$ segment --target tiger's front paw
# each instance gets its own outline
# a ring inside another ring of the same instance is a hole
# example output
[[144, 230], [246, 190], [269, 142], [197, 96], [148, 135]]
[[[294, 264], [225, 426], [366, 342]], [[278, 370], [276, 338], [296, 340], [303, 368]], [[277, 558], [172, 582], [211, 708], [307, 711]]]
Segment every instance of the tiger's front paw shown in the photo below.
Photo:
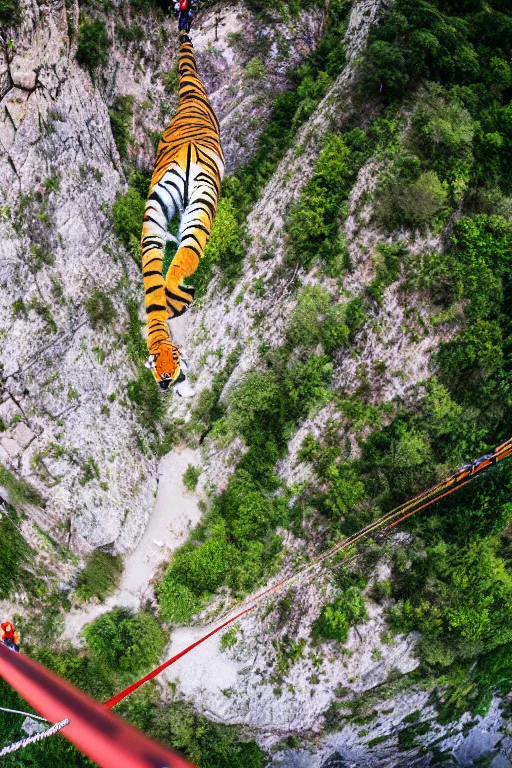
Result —
[[194, 288], [182, 285], [173, 286], [175, 285], [166, 286], [165, 290], [167, 307], [170, 319], [180, 316], [185, 313], [190, 306], [194, 298], [195, 290]]

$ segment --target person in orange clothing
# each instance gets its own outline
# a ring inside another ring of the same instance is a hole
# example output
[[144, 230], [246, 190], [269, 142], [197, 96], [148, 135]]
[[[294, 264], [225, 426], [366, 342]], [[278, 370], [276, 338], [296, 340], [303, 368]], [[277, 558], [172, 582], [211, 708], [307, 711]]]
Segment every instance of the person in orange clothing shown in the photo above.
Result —
[[0, 639], [6, 646], [10, 648], [16, 652], [19, 652], [20, 640], [19, 633], [15, 629], [12, 623], [7, 621], [0, 624]]

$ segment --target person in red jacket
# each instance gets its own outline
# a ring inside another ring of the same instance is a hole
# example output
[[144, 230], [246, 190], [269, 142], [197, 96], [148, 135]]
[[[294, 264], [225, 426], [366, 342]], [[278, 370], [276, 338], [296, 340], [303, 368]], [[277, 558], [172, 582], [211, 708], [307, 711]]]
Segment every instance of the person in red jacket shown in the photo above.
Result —
[[0, 624], [0, 639], [6, 646], [10, 648], [16, 652], [19, 652], [20, 638], [19, 633], [15, 629], [12, 623], [7, 621]]

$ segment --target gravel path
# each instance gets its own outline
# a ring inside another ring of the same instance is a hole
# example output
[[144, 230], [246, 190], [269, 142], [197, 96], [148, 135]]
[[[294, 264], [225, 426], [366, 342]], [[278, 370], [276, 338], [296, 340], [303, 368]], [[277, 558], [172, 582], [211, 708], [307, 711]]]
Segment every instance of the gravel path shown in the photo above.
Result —
[[162, 458], [159, 469], [159, 485], [154, 510], [150, 517], [144, 534], [136, 548], [125, 558], [123, 575], [118, 589], [102, 604], [89, 604], [81, 608], [74, 608], [67, 614], [62, 640], [68, 640], [74, 645], [80, 645], [83, 641], [80, 634], [84, 626], [102, 614], [120, 606], [138, 609], [145, 600], [152, 598], [153, 590], [151, 582], [161, 565], [169, 560], [172, 552], [185, 542], [188, 536], [190, 529], [198, 523], [201, 517], [196, 497], [185, 488], [182, 482], [183, 474], [189, 464], [199, 465], [199, 452], [184, 448], [181, 452], [173, 451]]

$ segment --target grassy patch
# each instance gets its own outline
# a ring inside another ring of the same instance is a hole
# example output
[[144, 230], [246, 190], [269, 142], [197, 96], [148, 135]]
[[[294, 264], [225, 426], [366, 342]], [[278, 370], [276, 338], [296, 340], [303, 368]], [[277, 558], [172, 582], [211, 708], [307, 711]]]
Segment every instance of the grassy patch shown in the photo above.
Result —
[[77, 52], [76, 57], [78, 62], [89, 69], [93, 70], [106, 63], [109, 45], [106, 29], [106, 23], [102, 20], [94, 20], [84, 15], [80, 20]]
[[95, 551], [90, 555], [84, 568], [78, 575], [76, 595], [79, 599], [88, 600], [96, 596], [102, 603], [108, 595], [114, 592], [118, 584], [123, 568], [122, 556], [113, 556], [108, 553], [100, 551]]
[[112, 299], [102, 291], [95, 289], [85, 301], [85, 308], [90, 321], [93, 328], [96, 329], [109, 327], [116, 318], [116, 311]]
[[28, 482], [17, 476], [0, 464], [0, 485], [6, 488], [9, 493], [10, 501], [14, 504], [30, 503], [40, 507], [44, 506], [44, 501], [37, 490], [31, 486]]
[[183, 475], [183, 483], [185, 487], [192, 491], [195, 490], [200, 474], [200, 469], [192, 465], [188, 465], [187, 469]]

